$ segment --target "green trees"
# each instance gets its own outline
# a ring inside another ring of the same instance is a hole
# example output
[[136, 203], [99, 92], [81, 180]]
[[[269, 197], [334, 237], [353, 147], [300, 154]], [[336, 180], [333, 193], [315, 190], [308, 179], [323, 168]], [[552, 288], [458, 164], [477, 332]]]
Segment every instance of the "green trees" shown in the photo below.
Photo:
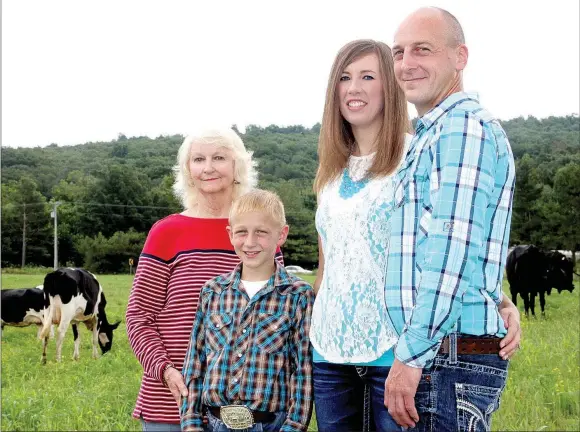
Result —
[[[117, 140], [75, 146], [14, 149], [2, 147], [2, 265], [22, 265], [23, 230], [25, 226], [25, 263], [51, 266], [53, 257], [53, 220], [50, 216], [51, 202], [58, 201], [62, 203], [58, 208], [60, 264], [86, 265], [95, 270], [115, 272], [126, 269], [128, 257], [137, 258], [144, 239], [152, 224], [166, 215], [181, 211], [181, 206], [171, 192], [173, 177], [171, 169], [184, 136], [130, 137], [120, 134]], [[511, 239], [512, 244], [534, 243], [546, 248], [576, 250], [580, 245], [580, 122], [577, 115], [538, 120], [534, 117], [513, 119], [502, 123], [509, 137], [516, 160], [517, 175]], [[242, 139], [258, 161], [259, 187], [277, 191], [285, 203], [290, 235], [284, 249], [286, 262], [311, 268], [317, 265], [317, 237], [314, 221], [316, 198], [312, 192], [312, 184], [318, 163], [317, 146], [320, 123], [309, 129], [299, 125], [286, 127], [248, 125]]]

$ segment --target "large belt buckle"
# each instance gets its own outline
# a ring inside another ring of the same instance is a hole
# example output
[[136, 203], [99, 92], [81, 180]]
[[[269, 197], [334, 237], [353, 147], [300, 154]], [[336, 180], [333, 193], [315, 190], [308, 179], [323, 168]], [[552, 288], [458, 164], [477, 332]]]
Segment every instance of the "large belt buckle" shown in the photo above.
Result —
[[225, 406], [220, 406], [220, 415], [223, 422], [228, 428], [236, 430], [245, 429], [252, 427], [254, 423], [253, 415], [251, 410], [247, 407], [243, 405], [229, 405]]

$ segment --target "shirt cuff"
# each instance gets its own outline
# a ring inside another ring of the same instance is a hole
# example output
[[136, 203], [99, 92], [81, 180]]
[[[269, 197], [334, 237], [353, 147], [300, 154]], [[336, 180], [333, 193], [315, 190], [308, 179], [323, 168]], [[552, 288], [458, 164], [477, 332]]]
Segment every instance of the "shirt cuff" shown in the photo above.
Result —
[[407, 328], [401, 335], [395, 349], [395, 356], [399, 361], [408, 366], [416, 368], [423, 368], [430, 365], [438, 351], [440, 345], [441, 339], [430, 339], [417, 335]]
[[186, 418], [182, 417], [181, 422], [181, 431], [194, 432], [203, 432], [204, 430], [202, 418], [201, 414], [193, 414], [190, 418]]
[[285, 422], [280, 429], [280, 432], [289, 432], [304, 431], [308, 430], [306, 426], [300, 423], [295, 422], [287, 418]]

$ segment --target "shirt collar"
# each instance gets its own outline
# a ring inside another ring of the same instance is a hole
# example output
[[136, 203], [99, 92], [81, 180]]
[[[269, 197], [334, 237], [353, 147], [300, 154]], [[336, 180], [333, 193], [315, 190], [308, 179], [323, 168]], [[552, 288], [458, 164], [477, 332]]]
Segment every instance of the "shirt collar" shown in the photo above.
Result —
[[423, 127], [426, 131], [427, 130], [449, 111], [457, 105], [467, 100], [471, 100], [479, 102], [479, 95], [475, 92], [458, 92], [450, 95], [417, 120], [415, 130], [417, 135]]
[[[276, 259], [275, 261], [276, 269], [274, 275], [270, 277], [267, 284], [269, 288], [276, 288], [282, 294], [290, 287], [292, 287], [295, 277], [291, 276], [281, 264]], [[216, 287], [222, 291], [230, 288], [235, 290], [239, 289], [243, 264], [240, 262], [230, 274], [223, 278], [220, 278]]]

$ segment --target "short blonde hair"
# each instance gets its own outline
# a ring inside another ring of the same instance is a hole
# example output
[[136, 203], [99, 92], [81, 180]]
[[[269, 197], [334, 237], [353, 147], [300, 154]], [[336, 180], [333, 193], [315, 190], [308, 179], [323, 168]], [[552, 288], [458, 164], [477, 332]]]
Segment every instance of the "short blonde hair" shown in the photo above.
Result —
[[185, 209], [193, 208], [198, 203], [198, 194], [191, 177], [189, 169], [190, 150], [193, 143], [206, 144], [213, 144], [220, 145], [232, 151], [234, 160], [234, 190], [233, 197], [234, 199], [245, 193], [257, 185], [257, 174], [256, 167], [257, 163], [252, 158], [252, 152], [246, 149], [243, 142], [236, 132], [227, 128], [223, 129], [215, 128], [205, 130], [199, 133], [188, 135], [184, 140], [178, 151], [177, 158], [177, 163], [173, 168], [175, 179], [173, 186], [173, 191], [175, 195], [181, 202]]
[[235, 200], [230, 210], [229, 217], [229, 222], [231, 226], [235, 218], [241, 215], [252, 212], [262, 212], [269, 216], [277, 226], [281, 228], [286, 225], [285, 211], [283, 203], [276, 193], [260, 189], [253, 189]]

